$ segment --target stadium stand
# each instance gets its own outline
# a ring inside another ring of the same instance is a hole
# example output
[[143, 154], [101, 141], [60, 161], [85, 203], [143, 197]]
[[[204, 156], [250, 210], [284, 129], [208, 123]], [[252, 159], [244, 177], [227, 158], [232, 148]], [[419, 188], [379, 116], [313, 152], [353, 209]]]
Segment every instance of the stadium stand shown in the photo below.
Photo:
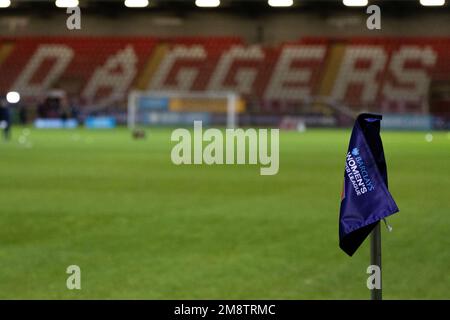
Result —
[[[128, 92], [133, 89], [145, 90], [208, 91], [236, 91], [246, 99], [249, 114], [329, 114], [334, 112], [327, 100], [357, 111], [362, 109], [387, 113], [412, 112], [418, 114], [425, 114], [435, 110], [441, 116], [448, 117], [448, 102], [442, 95], [429, 100], [429, 92], [442, 92], [450, 72], [450, 40], [446, 38], [391, 38], [357, 37], [336, 39], [323, 37], [307, 38], [274, 46], [264, 45], [248, 45], [242, 39], [234, 37], [188, 37], [182, 38], [116, 37], [6, 37], [0, 38], [0, 91], [5, 92], [12, 90], [20, 92], [25, 101], [31, 105], [36, 104], [45, 92], [54, 88], [64, 89], [69, 95], [76, 98], [82, 110], [86, 112], [111, 108], [125, 111]], [[440, 90], [429, 87], [438, 84]], [[439, 106], [430, 106], [430, 100]]]

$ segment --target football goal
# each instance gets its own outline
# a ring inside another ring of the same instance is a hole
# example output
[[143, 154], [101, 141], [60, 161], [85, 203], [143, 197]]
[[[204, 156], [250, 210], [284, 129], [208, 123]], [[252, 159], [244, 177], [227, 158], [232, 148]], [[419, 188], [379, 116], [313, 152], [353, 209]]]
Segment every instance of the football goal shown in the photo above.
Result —
[[238, 114], [245, 110], [245, 103], [237, 93], [231, 92], [192, 92], [148, 91], [131, 91], [128, 97], [128, 111], [127, 116], [128, 128], [133, 129], [139, 127], [157, 125], [165, 125], [169, 126], [180, 125], [184, 126], [192, 125], [193, 121], [198, 120], [202, 121], [206, 125], [214, 125], [225, 126], [228, 128], [234, 128], [238, 126]]

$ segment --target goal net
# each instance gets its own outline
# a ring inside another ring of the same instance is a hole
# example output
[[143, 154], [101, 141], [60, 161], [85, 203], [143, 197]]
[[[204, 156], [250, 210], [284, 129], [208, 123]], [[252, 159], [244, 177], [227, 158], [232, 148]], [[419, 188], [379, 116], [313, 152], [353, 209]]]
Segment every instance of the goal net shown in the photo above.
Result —
[[194, 120], [200, 120], [206, 125], [216, 125], [225, 126], [228, 128], [234, 128], [238, 126], [238, 114], [245, 111], [245, 103], [238, 94], [231, 92], [174, 92], [152, 91], [131, 91], [128, 97], [128, 128], [133, 129], [141, 126], [164, 125], [170, 126], [177, 125], [192, 125]]

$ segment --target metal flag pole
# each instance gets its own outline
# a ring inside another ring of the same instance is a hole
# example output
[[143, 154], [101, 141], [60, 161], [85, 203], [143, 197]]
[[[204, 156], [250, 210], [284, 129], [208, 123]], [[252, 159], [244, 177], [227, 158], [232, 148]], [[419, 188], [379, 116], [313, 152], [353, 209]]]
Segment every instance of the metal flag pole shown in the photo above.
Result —
[[382, 300], [382, 276], [381, 253], [381, 233], [380, 222], [378, 222], [373, 230], [371, 234], [371, 245], [370, 249], [371, 255], [371, 265], [375, 265], [379, 267], [380, 273], [379, 272], [380, 280], [380, 289], [375, 288], [371, 290], [371, 300]]

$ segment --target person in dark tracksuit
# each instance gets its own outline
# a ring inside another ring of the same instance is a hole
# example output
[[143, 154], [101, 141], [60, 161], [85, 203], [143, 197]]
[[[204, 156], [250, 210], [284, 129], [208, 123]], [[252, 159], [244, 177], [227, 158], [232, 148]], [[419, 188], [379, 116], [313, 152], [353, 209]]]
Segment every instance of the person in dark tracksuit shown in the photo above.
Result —
[[11, 122], [11, 116], [10, 112], [9, 103], [4, 98], [0, 98], [0, 126], [3, 130], [3, 134], [4, 140], [9, 140], [10, 136]]

